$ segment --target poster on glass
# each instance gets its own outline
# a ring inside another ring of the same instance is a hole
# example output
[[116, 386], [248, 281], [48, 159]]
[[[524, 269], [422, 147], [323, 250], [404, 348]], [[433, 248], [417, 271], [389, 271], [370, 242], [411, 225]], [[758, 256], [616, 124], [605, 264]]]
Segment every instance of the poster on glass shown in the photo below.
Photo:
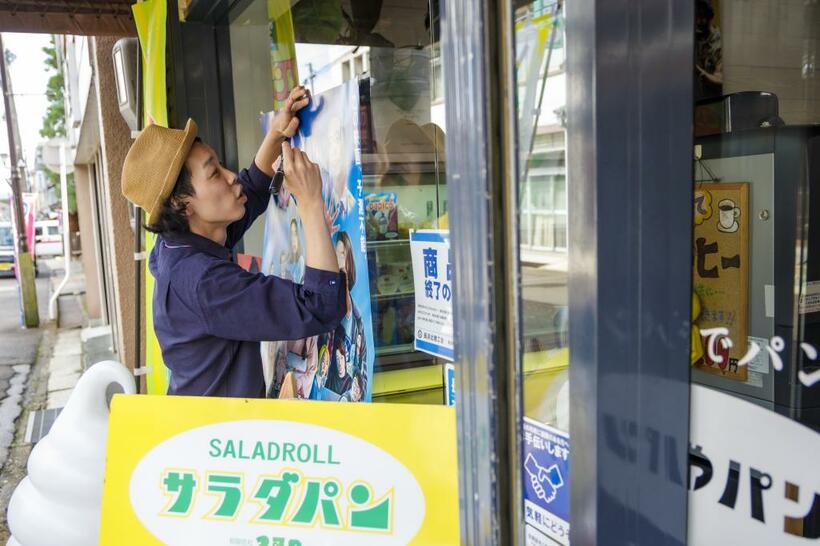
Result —
[[[368, 82], [364, 79], [361, 83], [352, 81], [312, 97], [310, 106], [299, 112], [300, 127], [291, 144], [301, 149], [321, 168], [326, 215], [340, 269], [346, 273], [348, 284], [347, 314], [336, 329], [311, 338], [261, 344], [269, 397], [340, 401], [371, 401], [374, 354], [362, 195], [360, 105], [368, 103]], [[304, 235], [297, 204], [284, 187], [268, 206], [263, 249], [263, 272], [301, 283], [305, 272]], [[263, 132], [272, 113], [262, 115]]]

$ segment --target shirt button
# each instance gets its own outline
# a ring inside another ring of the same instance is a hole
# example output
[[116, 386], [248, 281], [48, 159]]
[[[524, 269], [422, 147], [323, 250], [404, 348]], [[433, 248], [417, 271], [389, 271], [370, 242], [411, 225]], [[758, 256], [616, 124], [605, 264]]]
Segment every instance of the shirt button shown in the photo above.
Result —
[[331, 280], [330, 283], [331, 286], [333, 286], [337, 283], [336, 282], [335, 280]]

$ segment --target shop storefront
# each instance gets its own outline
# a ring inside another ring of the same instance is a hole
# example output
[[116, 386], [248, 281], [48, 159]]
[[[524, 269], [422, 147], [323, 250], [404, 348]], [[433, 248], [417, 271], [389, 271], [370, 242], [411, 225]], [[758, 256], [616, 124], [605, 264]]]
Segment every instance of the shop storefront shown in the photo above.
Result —
[[[309, 153], [351, 166], [328, 177], [342, 181], [328, 214], [357, 220], [339, 225], [333, 241], [354, 264], [357, 279], [347, 346], [319, 339], [316, 355], [355, 355], [348, 371], [331, 364], [346, 384], [319, 389], [300, 367], [311, 348], [263, 347], [271, 397], [349, 399], [381, 403], [446, 404], [454, 376], [458, 447], [460, 532], [463, 544], [710, 544], [742, 537], [747, 544], [796, 543], [818, 538], [818, 473], [800, 453], [818, 446], [818, 275], [813, 238], [817, 233], [820, 85], [816, 62], [820, 7], [816, 3], [730, 0], [473, 2], [468, 0], [410, 1], [239, 0], [182, 3], [168, 14], [168, 113], [171, 126], [195, 117], [201, 134], [233, 171], [248, 166], [263, 135], [264, 114], [279, 106], [292, 86], [301, 82], [320, 98], [312, 118], [320, 136], [303, 136]], [[237, 249], [263, 272], [298, 279], [299, 226], [283, 203], [258, 220]], [[435, 294], [453, 302], [453, 354], [448, 338], [420, 339], [416, 310], [420, 297], [411, 241], [416, 233], [438, 234], [451, 250], [438, 255]]]

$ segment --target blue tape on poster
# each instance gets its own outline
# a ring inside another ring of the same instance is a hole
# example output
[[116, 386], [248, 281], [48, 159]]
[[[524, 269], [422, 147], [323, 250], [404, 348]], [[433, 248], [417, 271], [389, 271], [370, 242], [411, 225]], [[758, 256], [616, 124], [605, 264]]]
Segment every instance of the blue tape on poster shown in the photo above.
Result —
[[[524, 433], [524, 466], [523, 471], [525, 506], [525, 520], [526, 524], [561, 544], [569, 544], [570, 511], [570, 441], [567, 433], [525, 417], [523, 425]], [[538, 535], [528, 531], [527, 545], [540, 543], [529, 538]]]

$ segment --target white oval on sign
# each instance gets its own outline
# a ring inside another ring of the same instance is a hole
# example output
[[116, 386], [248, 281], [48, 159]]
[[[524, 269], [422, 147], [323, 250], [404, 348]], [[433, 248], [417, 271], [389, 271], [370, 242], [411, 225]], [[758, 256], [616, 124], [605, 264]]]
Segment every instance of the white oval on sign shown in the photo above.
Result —
[[810, 525], [820, 487], [820, 473], [817, 469], [817, 455], [820, 451], [820, 436], [813, 430], [773, 411], [712, 388], [693, 384], [691, 390], [690, 453], [690, 482], [688, 524], [688, 543], [698, 545], [727, 544], [797, 546], [817, 541], [809, 536], [812, 530], [802, 520], [808, 516]]
[[141, 459], [131, 477], [129, 494], [132, 508], [143, 525], [159, 540], [170, 545], [272, 546], [280, 539], [284, 545], [396, 545], [409, 543], [418, 532], [425, 517], [425, 499], [420, 486], [409, 470], [394, 457], [380, 448], [349, 434], [317, 425], [277, 420], [243, 420], [208, 425], [181, 433], [156, 446]]

